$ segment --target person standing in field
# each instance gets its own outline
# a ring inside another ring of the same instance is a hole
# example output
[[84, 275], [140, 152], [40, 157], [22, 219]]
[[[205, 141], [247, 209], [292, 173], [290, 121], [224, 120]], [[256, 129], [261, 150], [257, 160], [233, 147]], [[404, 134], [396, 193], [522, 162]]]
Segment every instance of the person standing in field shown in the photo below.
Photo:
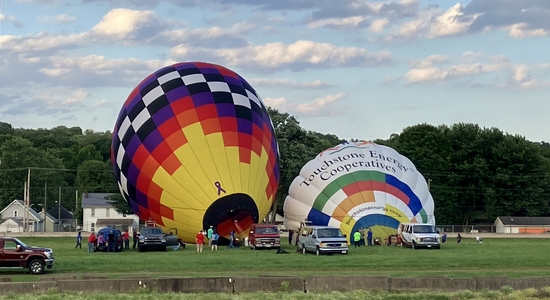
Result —
[[122, 235], [124, 246], [124, 248], [125, 250], [129, 250], [129, 233], [127, 229]]
[[402, 246], [402, 233], [403, 225], [401, 224], [399, 224], [397, 231], [397, 246]]
[[460, 243], [461, 241], [461, 237], [460, 233], [458, 233], [457, 238], [457, 243]]
[[359, 228], [359, 232], [361, 235], [360, 246], [364, 246], [365, 244], [365, 231], [363, 227], [361, 227]]
[[94, 231], [93, 230], [88, 238], [88, 253], [93, 253], [95, 252], [94, 245], [96, 238]]
[[218, 233], [214, 230], [211, 236], [211, 249], [212, 251], [216, 250], [217, 252], [218, 248], [218, 241], [219, 237]]
[[229, 248], [234, 248], [235, 246], [234, 247], [235, 236], [234, 231], [231, 231], [230, 234], [230, 243], [228, 247]]
[[360, 245], [361, 235], [359, 231], [356, 231], [353, 235], [353, 236], [355, 247], [360, 247]]
[[112, 230], [109, 230], [108, 236], [107, 243], [108, 252], [111, 252], [112, 249], [114, 253], [115, 251], [116, 253], [116, 244], [115, 237], [116, 237]]
[[289, 245], [292, 245], [293, 235], [294, 231], [293, 233], [293, 230], [289, 230], [288, 232], [289, 236], [288, 235]]
[[213, 231], [214, 233], [213, 227], [211, 224], [209, 228], [207, 231], [207, 236], [209, 247], [212, 246], [212, 237]]
[[373, 238], [373, 234], [371, 229], [369, 227], [367, 234], [367, 244], [368, 246], [372, 246], [373, 244], [372, 240]]
[[202, 253], [204, 244], [204, 241], [205, 237], [202, 231], [199, 231], [197, 235], [196, 236], [196, 247], [197, 253]]
[[135, 230], [134, 228], [133, 233], [133, 249], [135, 249], [137, 244], [138, 244], [139, 237], [139, 233], [136, 228]]
[[78, 246], [81, 250], [82, 236], [80, 231], [79, 231], [76, 238], [76, 245], [74, 249], [76, 249]]

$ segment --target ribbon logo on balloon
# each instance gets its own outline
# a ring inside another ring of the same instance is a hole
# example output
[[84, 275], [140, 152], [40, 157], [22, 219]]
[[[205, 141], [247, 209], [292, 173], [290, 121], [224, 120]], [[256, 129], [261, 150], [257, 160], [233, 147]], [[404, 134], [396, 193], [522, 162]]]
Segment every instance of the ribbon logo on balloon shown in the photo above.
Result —
[[220, 192], [226, 193], [226, 191], [221, 187], [221, 183], [218, 181], [217, 180], [214, 184], [215, 186], [218, 190], [217, 192], [218, 196], [222, 193]]

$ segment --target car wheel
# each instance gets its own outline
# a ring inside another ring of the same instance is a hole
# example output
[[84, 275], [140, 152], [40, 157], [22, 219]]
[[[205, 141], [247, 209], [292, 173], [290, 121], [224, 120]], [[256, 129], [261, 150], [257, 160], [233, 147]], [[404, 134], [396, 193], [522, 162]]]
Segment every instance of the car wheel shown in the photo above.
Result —
[[302, 245], [302, 254], [306, 254], [307, 251], [306, 250], [305, 245]]
[[144, 248], [140, 246], [138, 248], [139, 253], [140, 252], [144, 252]]
[[166, 252], [167, 251], [167, 247], [165, 246], [164, 246], [160, 249], [164, 252]]
[[318, 246], [316, 250], [316, 255], [319, 256], [321, 254]]
[[411, 248], [413, 249], [417, 249], [416, 245], [417, 244], [413, 241], [411, 245], [412, 245]]
[[42, 274], [44, 271], [44, 262], [40, 260], [37, 259], [30, 262], [28, 268], [30, 273], [34, 275]]

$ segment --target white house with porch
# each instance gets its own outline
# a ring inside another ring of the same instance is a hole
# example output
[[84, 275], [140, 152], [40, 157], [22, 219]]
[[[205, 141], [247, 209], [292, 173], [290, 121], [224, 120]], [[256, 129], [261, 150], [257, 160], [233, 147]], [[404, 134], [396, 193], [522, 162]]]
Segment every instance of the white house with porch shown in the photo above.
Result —
[[[27, 211], [28, 222], [27, 220], [28, 227], [28, 231], [33, 232], [41, 232], [45, 231], [50, 232], [54, 231], [54, 225], [58, 220], [46, 212], [46, 219], [43, 212], [38, 213], [31, 207], [26, 207], [23, 200], [14, 200], [0, 211], [0, 219], [4, 221], [0, 225], [4, 224], [1, 228], [9, 230], [9, 232], [24, 232], [24, 227], [25, 211]], [[15, 229], [15, 224], [22, 227], [21, 229]], [[2, 232], [8, 232], [7, 230]]]
[[139, 216], [132, 214], [119, 214], [114, 208], [107, 197], [113, 195], [109, 193], [82, 193], [82, 199], [81, 206], [83, 210], [83, 222], [82, 231], [88, 232], [97, 231], [106, 226], [113, 226], [121, 230], [130, 230], [133, 228], [138, 228], [139, 224]]

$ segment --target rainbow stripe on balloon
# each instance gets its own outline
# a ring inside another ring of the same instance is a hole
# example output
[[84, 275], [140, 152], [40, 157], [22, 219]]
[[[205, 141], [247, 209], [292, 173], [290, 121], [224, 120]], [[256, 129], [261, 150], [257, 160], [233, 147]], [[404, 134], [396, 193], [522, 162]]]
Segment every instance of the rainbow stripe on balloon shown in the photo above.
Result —
[[[361, 170], [341, 176], [328, 184], [316, 198], [307, 219], [316, 225], [334, 226], [338, 227], [349, 237], [361, 228], [371, 228], [374, 236], [384, 238], [395, 233], [400, 222], [427, 222], [428, 218], [420, 200], [414, 193], [410, 187], [395, 177], [378, 171]], [[334, 205], [334, 197], [341, 189], [347, 197]], [[389, 204], [381, 199], [382, 195], [396, 199], [395, 206]], [[377, 197], [381, 204], [377, 203]], [[402, 208], [396, 208], [397, 204]]]

